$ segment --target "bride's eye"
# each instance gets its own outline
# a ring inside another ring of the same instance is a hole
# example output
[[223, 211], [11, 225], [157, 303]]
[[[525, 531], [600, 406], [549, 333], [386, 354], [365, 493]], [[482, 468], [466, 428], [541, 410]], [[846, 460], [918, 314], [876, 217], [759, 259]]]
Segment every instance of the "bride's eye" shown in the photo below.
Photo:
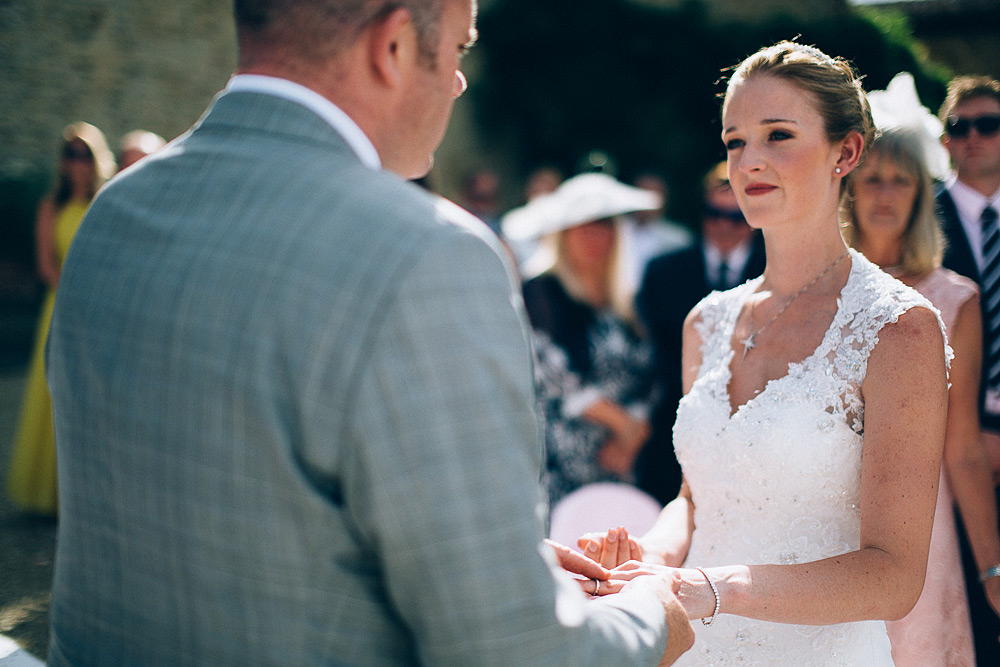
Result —
[[731, 139], [725, 142], [725, 147], [727, 151], [731, 151], [744, 146], [745, 142], [741, 139]]
[[771, 131], [768, 136], [769, 140], [774, 141], [780, 141], [792, 138], [793, 135], [788, 131], [776, 129]]

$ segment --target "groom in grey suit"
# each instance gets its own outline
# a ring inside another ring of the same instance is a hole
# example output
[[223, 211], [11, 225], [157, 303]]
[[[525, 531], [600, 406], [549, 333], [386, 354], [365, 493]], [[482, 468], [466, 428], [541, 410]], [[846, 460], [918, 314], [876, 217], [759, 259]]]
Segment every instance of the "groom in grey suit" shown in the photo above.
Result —
[[[235, 0], [240, 70], [192, 130], [103, 189], [83, 223], [64, 267], [47, 354], [58, 442], [61, 507], [52, 608], [50, 665], [570, 665], [667, 664], [692, 643], [690, 626], [669, 579], [641, 576], [616, 595], [589, 601], [558, 563], [571, 564], [570, 556], [543, 543], [538, 482], [542, 450], [533, 404], [530, 350], [515, 279], [496, 240], [470, 215], [403, 180], [425, 174], [465, 81], [458, 69], [461, 53], [475, 36], [473, 0]], [[575, 568], [598, 579], [608, 572], [576, 563]]]

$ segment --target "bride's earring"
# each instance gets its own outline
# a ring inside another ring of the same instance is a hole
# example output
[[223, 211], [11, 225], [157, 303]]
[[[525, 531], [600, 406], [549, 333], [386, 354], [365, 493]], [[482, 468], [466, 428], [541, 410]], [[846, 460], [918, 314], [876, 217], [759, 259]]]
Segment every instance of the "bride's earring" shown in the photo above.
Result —
[[835, 173], [840, 174], [842, 173], [842, 169], [840, 167], [836, 167], [835, 169]]

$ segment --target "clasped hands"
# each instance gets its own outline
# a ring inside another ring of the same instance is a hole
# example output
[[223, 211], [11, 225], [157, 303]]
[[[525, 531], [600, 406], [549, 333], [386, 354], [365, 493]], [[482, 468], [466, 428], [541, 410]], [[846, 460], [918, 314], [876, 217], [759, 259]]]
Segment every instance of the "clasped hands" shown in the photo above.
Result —
[[583, 550], [582, 554], [564, 545], [548, 540], [548, 544], [555, 550], [560, 566], [569, 572], [584, 578], [579, 580], [580, 587], [586, 594], [602, 596], [618, 593], [642, 577], [653, 576], [667, 581], [690, 619], [710, 617], [715, 607], [715, 597], [704, 575], [696, 569], [672, 567], [667, 565], [644, 561], [644, 551], [640, 543], [629, 535], [623, 526], [601, 533], [589, 533], [578, 539], [578, 546]]

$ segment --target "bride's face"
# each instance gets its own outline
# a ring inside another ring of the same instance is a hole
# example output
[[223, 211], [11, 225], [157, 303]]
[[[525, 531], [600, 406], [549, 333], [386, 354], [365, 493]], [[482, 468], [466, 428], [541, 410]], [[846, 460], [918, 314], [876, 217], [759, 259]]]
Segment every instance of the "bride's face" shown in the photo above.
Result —
[[816, 107], [813, 95], [784, 79], [770, 75], [758, 75], [732, 86], [727, 95], [723, 110], [723, 141], [727, 150], [729, 180], [748, 222], [755, 227], [771, 227], [789, 223], [835, 218], [839, 199], [840, 176], [834, 173], [841, 150], [828, 140], [823, 119]]

